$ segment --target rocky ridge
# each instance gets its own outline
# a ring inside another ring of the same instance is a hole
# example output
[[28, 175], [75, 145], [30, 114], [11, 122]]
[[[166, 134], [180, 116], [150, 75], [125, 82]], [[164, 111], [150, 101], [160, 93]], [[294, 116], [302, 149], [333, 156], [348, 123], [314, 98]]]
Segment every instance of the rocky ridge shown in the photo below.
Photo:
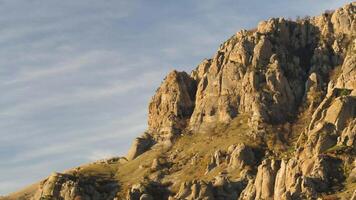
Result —
[[259, 23], [256, 30], [241, 30], [221, 45], [216, 54], [210, 59], [205, 59], [190, 73], [173, 71], [166, 77], [149, 104], [148, 128], [146, 132], [135, 140], [126, 158], [121, 158], [99, 162], [61, 174], [54, 174], [42, 182], [35, 188], [17, 199], [124, 199], [137, 200], [152, 199], [189, 200], [198, 199], [213, 200], [217, 199], [248, 200], [341, 199], [356, 199], [356, 145], [355, 141], [356, 127], [356, 3], [351, 3], [332, 12], [325, 13], [320, 16], [293, 21], [280, 18], [275, 18]]

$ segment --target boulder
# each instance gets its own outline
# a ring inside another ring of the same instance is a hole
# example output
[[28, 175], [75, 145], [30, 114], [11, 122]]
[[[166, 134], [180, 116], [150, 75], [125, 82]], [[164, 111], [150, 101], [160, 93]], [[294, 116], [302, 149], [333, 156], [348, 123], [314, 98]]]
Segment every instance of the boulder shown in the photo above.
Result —
[[246, 166], [253, 166], [256, 162], [256, 160], [253, 152], [251, 148], [243, 144], [238, 144], [232, 151], [230, 148], [231, 153], [229, 163], [229, 167], [233, 168], [234, 169], [241, 169], [245, 167]]

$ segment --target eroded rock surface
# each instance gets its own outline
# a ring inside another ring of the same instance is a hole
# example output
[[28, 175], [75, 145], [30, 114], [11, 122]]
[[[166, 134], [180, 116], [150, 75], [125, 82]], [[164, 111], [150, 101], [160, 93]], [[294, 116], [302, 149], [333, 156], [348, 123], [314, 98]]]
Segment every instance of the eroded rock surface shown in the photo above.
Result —
[[36, 193], [32, 199], [35, 200], [42, 200], [46, 199], [50, 200], [54, 199], [73, 200], [80, 200], [78, 199], [87, 200], [100, 200], [113, 199], [116, 195], [117, 190], [118, 192], [118, 184], [115, 182], [105, 181], [101, 181], [97, 180], [93, 177], [83, 178], [85, 177], [79, 177], [67, 174], [53, 173], [52, 175], [42, 182]]
[[109, 182], [105, 182], [67, 174], [54, 174], [43, 182], [31, 197], [36, 200], [42, 197], [64, 199], [112, 199], [151, 200], [149, 199], [194, 200], [237, 199], [246, 200], [348, 199], [355, 198], [356, 171], [355, 167], [356, 147], [355, 139], [356, 129], [356, 3], [350, 3], [339, 9], [314, 17], [292, 21], [281, 18], [275, 18], [259, 23], [256, 30], [241, 30], [221, 45], [216, 54], [210, 59], [203, 60], [191, 74], [174, 71], [169, 74], [157, 90], [149, 105], [148, 128], [146, 132], [135, 140], [127, 156], [128, 161], [118, 163], [114, 161], [106, 163], [105, 169], [115, 169], [116, 184], [122, 184], [122, 189]]

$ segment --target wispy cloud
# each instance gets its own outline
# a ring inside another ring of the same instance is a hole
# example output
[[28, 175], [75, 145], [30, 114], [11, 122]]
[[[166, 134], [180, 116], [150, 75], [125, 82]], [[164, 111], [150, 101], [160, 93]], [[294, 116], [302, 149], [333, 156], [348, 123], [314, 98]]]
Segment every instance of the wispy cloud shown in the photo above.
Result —
[[[146, 89], [154, 88], [156, 83], [161, 77], [162, 72], [158, 71], [154, 72], [150, 72], [142, 74], [138, 76], [133, 75], [131, 80], [115, 80], [105, 86], [97, 87], [99, 86], [87, 87], [80, 87], [73, 91], [69, 93], [61, 93], [51, 96], [39, 99], [29, 100], [24, 101], [18, 104], [13, 107], [9, 107], [4, 109], [0, 111], [0, 115], [9, 116], [22, 115], [26, 113], [37, 111], [38, 112], [49, 107], [69, 106], [74, 104], [78, 105], [88, 101], [95, 101], [99, 100], [103, 98], [111, 98], [114, 96], [119, 96], [123, 97], [128, 92], [133, 90]], [[21, 81], [28, 81], [34, 78], [38, 78], [46, 76], [56, 76], [61, 73], [65, 73], [72, 72], [85, 65], [86, 64], [81, 63], [80, 65], [75, 65], [51, 70], [45, 70], [29, 74], [22, 77]]]
[[267, 4], [256, 1], [238, 0], [178, 1], [174, 3], [166, 1], [121, 0], [117, 1], [78, 0], [74, 1], [10, 0], [0, 0], [0, 95], [0, 194], [8, 193], [46, 176], [52, 171], [61, 171], [80, 164], [109, 156], [125, 154], [133, 138], [139, 135], [146, 127], [147, 103], [166, 73], [173, 68], [180, 70], [190, 70], [204, 58], [212, 55], [220, 43], [240, 29], [254, 27], [259, 20], [272, 16], [281, 16], [314, 15], [326, 9], [331, 9], [352, 1], [318, 0], [286, 1], [278, 0], [273, 3]]
[[63, 63], [59, 63], [54, 66], [48, 66], [44, 68], [40, 69], [24, 69], [26, 70], [20, 72], [16, 78], [7, 82], [3, 83], [6, 85], [7, 84], [11, 84], [30, 81], [36, 79], [43, 78], [51, 76], [59, 76], [62, 74], [73, 72], [80, 69], [80, 68], [85, 67], [92, 63], [92, 62], [97, 60], [101, 55], [105, 53], [106, 52], [101, 52], [93, 51], [95, 52], [90, 52], [84, 55], [80, 55], [80, 56]]

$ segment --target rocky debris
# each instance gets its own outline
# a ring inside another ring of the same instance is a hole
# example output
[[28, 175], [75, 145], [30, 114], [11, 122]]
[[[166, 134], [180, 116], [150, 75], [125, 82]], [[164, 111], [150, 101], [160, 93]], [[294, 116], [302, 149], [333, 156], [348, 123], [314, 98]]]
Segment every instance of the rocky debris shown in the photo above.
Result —
[[99, 181], [92, 177], [77, 177], [73, 175], [56, 173], [54, 173], [41, 183], [36, 193], [32, 199], [59, 199], [68, 200], [79, 199], [98, 200], [113, 199], [118, 191], [118, 186], [116, 182], [110, 181]]

